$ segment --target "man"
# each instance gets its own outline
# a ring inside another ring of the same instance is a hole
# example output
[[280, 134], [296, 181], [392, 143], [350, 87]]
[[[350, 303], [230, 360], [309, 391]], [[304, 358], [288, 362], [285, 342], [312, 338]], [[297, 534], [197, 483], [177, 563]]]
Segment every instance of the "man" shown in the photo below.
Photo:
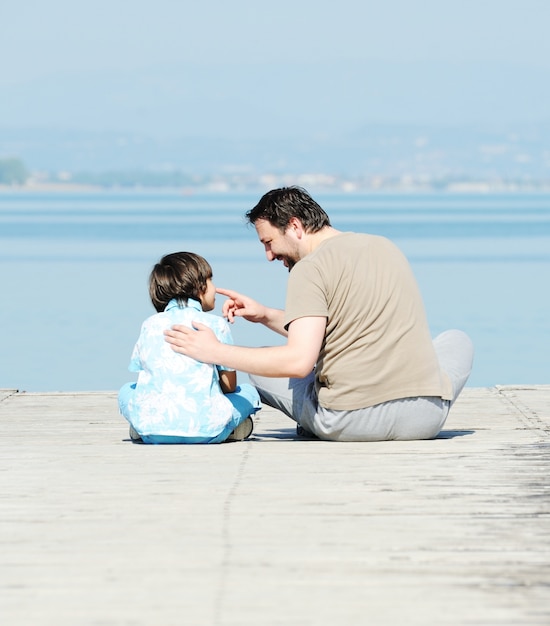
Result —
[[194, 330], [180, 325], [165, 333], [174, 350], [205, 362], [219, 364], [248, 373], [263, 402], [281, 410], [298, 423], [298, 431], [326, 440], [353, 441], [431, 439], [440, 432], [451, 406], [463, 388], [471, 371], [474, 350], [470, 339], [461, 331], [447, 331], [432, 341], [419, 291], [408, 262], [396, 246], [386, 238], [365, 234], [341, 232], [333, 228], [325, 211], [302, 188], [290, 187], [268, 191], [246, 217], [255, 227], [269, 261], [279, 260], [290, 270], [285, 310], [272, 309], [232, 290], [216, 289], [227, 298], [222, 311], [231, 323], [237, 316], [265, 326], [288, 338], [284, 346], [249, 348], [221, 344], [207, 327], [196, 322]]

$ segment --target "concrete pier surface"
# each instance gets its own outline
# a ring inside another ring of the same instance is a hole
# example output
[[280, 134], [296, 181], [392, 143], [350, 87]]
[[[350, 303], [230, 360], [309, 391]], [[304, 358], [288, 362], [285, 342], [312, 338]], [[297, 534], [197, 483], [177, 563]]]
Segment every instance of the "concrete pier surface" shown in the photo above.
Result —
[[126, 422], [118, 415], [116, 393], [22, 393], [0, 390], [0, 623], [4, 626], [153, 625], [225, 626], [318, 625], [550, 625], [550, 390], [550, 386], [467, 387], [453, 408], [441, 436], [428, 442], [332, 443], [297, 438], [292, 421], [267, 407], [259, 413], [251, 440], [211, 446], [149, 446], [131, 443]]

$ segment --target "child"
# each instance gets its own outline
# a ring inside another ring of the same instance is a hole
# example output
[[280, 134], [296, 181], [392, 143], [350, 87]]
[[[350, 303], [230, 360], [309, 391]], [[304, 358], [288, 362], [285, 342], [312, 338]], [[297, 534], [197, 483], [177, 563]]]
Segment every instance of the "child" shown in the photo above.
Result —
[[215, 443], [246, 439], [251, 433], [254, 425], [250, 416], [260, 408], [259, 395], [251, 384], [236, 385], [236, 372], [223, 367], [204, 363], [174, 352], [164, 338], [163, 331], [175, 324], [184, 324], [191, 327], [194, 320], [209, 326], [221, 342], [233, 344], [228, 324], [224, 319], [209, 313], [215, 306], [215, 287], [212, 281], [212, 269], [208, 262], [199, 255], [187, 251], [165, 255], [153, 268], [149, 281], [149, 294], [157, 313], [145, 320], [133, 352], [129, 370], [139, 373], [137, 383], [124, 384], [119, 393], [119, 409], [130, 424], [130, 435], [133, 440], [141, 440], [145, 443]]

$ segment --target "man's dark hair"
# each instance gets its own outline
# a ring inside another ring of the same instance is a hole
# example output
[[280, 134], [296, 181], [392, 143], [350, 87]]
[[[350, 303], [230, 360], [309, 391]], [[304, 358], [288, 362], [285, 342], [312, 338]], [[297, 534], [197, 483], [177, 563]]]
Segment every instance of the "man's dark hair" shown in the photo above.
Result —
[[250, 224], [254, 224], [259, 219], [264, 219], [284, 233], [291, 218], [295, 217], [300, 220], [306, 232], [311, 233], [317, 232], [326, 226], [331, 226], [329, 218], [325, 211], [311, 197], [303, 188], [295, 186], [274, 189], [264, 194], [256, 206], [244, 215]]
[[186, 306], [189, 298], [199, 301], [202, 295], [207, 291], [207, 280], [212, 278], [212, 268], [204, 258], [191, 252], [177, 252], [165, 256], [156, 264], [151, 272], [149, 280], [149, 292], [151, 300], [157, 312], [163, 312], [171, 299], [176, 299], [181, 306]]

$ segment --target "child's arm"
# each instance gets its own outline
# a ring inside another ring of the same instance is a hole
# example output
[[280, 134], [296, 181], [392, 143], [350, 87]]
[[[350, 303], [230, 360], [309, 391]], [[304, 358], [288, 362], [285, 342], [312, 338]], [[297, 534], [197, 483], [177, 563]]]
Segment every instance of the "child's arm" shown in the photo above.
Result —
[[233, 371], [221, 370], [219, 373], [219, 381], [221, 389], [224, 394], [231, 393], [235, 391], [237, 384], [237, 372]]

